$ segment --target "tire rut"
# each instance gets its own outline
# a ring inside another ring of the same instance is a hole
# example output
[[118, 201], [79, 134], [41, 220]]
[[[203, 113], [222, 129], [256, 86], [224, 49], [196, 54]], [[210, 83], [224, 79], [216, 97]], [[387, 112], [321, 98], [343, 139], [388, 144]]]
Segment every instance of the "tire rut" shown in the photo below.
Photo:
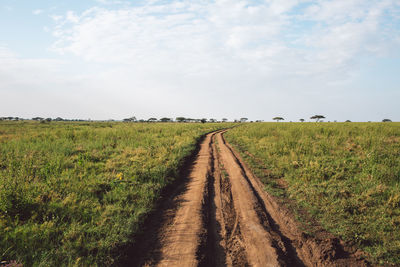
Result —
[[188, 177], [187, 188], [184, 192], [174, 197], [174, 201], [180, 203], [171, 214], [167, 224], [159, 230], [159, 248], [151, 254], [160, 256], [156, 259], [148, 260], [149, 265], [164, 266], [366, 266], [365, 262], [360, 261], [346, 254], [340, 255], [335, 250], [341, 251], [340, 245], [331, 240], [315, 240], [306, 236], [298, 228], [295, 221], [289, 213], [275, 202], [263, 189], [263, 185], [249, 170], [235, 151], [225, 140], [223, 135], [227, 130], [223, 130], [208, 134], [201, 145], [198, 154]]
[[272, 218], [268, 212], [264, 202], [261, 196], [262, 192], [258, 192], [255, 188], [253, 183], [249, 177], [248, 171], [244, 167], [240, 160], [239, 160], [231, 147], [227, 145], [225, 140], [222, 134], [219, 137], [224, 146], [229, 150], [229, 154], [235, 162], [237, 167], [239, 167], [241, 171], [241, 175], [244, 180], [247, 181], [249, 189], [256, 199], [256, 200], [253, 204], [253, 208], [257, 214], [259, 222], [270, 235], [272, 239], [271, 244], [274, 249], [280, 266], [305, 266], [304, 264], [297, 254], [296, 250], [293, 246], [289, 238], [288, 238], [279, 230], [279, 226]]
[[221, 158], [224, 166], [229, 175], [235, 209], [239, 218], [239, 225], [242, 231], [247, 258], [252, 266], [287, 266], [287, 257], [285, 257], [283, 242], [278, 234], [272, 230], [267, 215], [255, 193], [253, 188], [237, 159], [232, 153], [230, 149], [226, 144], [221, 133], [217, 137], [221, 154]]
[[215, 169], [214, 173], [215, 181], [214, 186], [216, 193], [214, 199], [217, 209], [217, 223], [221, 226], [220, 231], [221, 243], [225, 250], [225, 266], [249, 266], [246, 256], [243, 240], [239, 224], [239, 219], [234, 206], [230, 182], [229, 177], [224, 168], [220, 158], [220, 154], [214, 137], [213, 141], [214, 169]]

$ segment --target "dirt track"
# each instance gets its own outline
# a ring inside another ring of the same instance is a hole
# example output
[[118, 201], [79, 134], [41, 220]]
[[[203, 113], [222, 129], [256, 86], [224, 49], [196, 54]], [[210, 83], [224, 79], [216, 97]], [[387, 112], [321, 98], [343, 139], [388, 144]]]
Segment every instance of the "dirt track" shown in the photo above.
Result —
[[224, 131], [208, 134], [202, 143], [194, 162], [189, 172], [185, 187], [169, 201], [176, 203], [163, 211], [161, 224], [156, 235], [157, 244], [147, 257], [144, 265], [153, 266], [367, 266], [366, 262], [358, 259], [355, 255], [347, 252], [339, 240], [327, 234], [311, 237], [299, 230], [298, 224], [288, 210], [277, 203], [274, 198], [267, 194], [258, 178], [254, 177], [231, 146], [225, 142], [223, 135]]

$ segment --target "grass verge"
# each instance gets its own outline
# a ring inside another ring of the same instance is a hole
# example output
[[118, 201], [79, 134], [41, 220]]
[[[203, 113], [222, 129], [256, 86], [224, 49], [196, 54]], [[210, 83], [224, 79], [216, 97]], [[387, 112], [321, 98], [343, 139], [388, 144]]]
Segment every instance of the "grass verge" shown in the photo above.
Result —
[[288, 197], [304, 209], [326, 229], [346, 241], [358, 246], [370, 255], [370, 260], [379, 264], [400, 264], [400, 123], [253, 123], [232, 129], [226, 133], [226, 138], [239, 151], [258, 177], [265, 183], [266, 189], [275, 195]]

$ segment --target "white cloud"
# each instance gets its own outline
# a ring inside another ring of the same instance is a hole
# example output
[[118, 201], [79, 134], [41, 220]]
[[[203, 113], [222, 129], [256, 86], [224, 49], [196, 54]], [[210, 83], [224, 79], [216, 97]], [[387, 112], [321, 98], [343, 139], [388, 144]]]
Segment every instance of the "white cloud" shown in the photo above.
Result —
[[112, 0], [94, 0], [97, 2], [103, 5], [113, 5], [126, 4], [130, 2], [126, 1]]
[[2, 60], [6, 58], [8, 58], [14, 55], [6, 46], [0, 44], [0, 59], [2, 59]]
[[[281, 112], [301, 102], [303, 112], [316, 107], [323, 111], [328, 103], [320, 100], [324, 97], [338, 99], [338, 95], [344, 95], [363, 60], [391, 55], [398, 48], [400, 37], [398, 25], [398, 2], [387, 0], [314, 0], [275, 0], [255, 1], [245, 0], [187, 1], [146, 1], [141, 5], [106, 6], [116, 1], [98, 0], [101, 6], [91, 8], [83, 12], [69, 11], [62, 15], [52, 15], [55, 25], [52, 31], [56, 41], [51, 49], [66, 57], [61, 67], [55, 62], [24, 60], [14, 56], [9, 57], [11, 66], [10, 70], [0, 67], [0, 75], [15, 73], [13, 78], [4, 79], [12, 82], [25, 81], [27, 87], [31, 81], [38, 87], [58, 87], [65, 103], [59, 103], [58, 108], [74, 105], [76, 111], [91, 117], [104, 118], [115, 116], [120, 117], [134, 112], [138, 117], [163, 116], [243, 116], [243, 109], [255, 114]], [[68, 76], [63, 69], [79, 69]], [[47, 68], [56, 70], [51, 74], [45, 73]]]
[[36, 9], [32, 11], [32, 14], [37, 15], [42, 14], [44, 11], [41, 9]]
[[47, 82], [48, 82], [52, 76], [52, 80], [58, 79], [54, 76], [62, 65], [62, 62], [58, 60], [46, 59], [37, 59], [21, 58], [5, 46], [0, 46], [0, 60], [2, 64], [0, 64], [0, 73], [1, 77], [0, 90], [5, 90], [9, 88], [13, 88], [15, 86], [24, 86], [29, 87], [43, 84], [42, 78]]
[[58, 22], [63, 19], [63, 16], [57, 15], [51, 15], [50, 18], [54, 20], [56, 22]]
[[[68, 118], [107, 118], [115, 116], [115, 112], [106, 110], [102, 108], [111, 102], [115, 98], [111, 95], [116, 91], [112, 89], [109, 90], [99, 89], [99, 83], [96, 83], [92, 76], [88, 74], [82, 74], [78, 66], [69, 62], [51, 59], [23, 58], [14, 53], [5, 46], [0, 44], [0, 112], [1, 116], [17, 116], [25, 118], [31, 118], [36, 116], [49, 117], [55, 117], [60, 116]], [[117, 114], [117, 118], [126, 112], [116, 109]]]
[[[381, 35], [382, 26], [381, 21], [384, 12], [395, 4], [391, 1], [369, 1], [359, 0], [317, 1], [309, 6], [301, 18], [296, 14], [291, 14], [301, 1], [290, 0], [261, 2], [221, 0], [216, 2], [194, 1], [173, 1], [169, 3], [158, 1], [142, 6], [111, 10], [94, 8], [78, 15], [69, 11], [63, 18], [54, 32], [58, 39], [54, 47], [58, 52], [75, 54], [91, 62], [116, 63], [132, 65], [147, 71], [159, 71], [175, 69], [177, 73], [215, 72], [234, 67], [238, 69], [250, 68], [256, 71], [267, 71], [266, 75], [275, 75], [284, 71], [288, 74], [295, 73], [313, 74], [323, 66], [326, 72], [334, 72], [338, 69], [351, 68], [361, 54], [369, 53], [374, 54], [385, 48], [383, 43], [388, 41], [386, 36]], [[304, 33], [287, 38], [287, 32], [293, 31], [297, 24], [309, 20], [313, 26], [309, 29], [302, 29]], [[293, 44], [302, 45], [305, 49], [293, 47]]]

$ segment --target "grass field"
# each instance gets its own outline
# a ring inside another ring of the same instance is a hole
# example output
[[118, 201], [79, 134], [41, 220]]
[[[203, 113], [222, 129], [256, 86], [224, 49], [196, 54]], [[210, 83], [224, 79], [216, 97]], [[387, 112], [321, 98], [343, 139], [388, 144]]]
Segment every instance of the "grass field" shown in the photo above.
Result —
[[240, 152], [259, 178], [266, 184], [266, 189], [276, 195], [291, 198], [320, 222], [322, 226], [336, 235], [359, 246], [370, 255], [372, 261], [382, 264], [388, 263], [400, 264], [400, 123], [253, 123], [232, 129], [226, 133], [227, 140], [233, 144]]
[[[218, 123], [136, 123], [60, 122], [42, 123], [26, 122], [0, 122], [0, 260], [14, 261], [30, 266], [53, 266], [58, 265], [81, 266], [107, 266], [117, 261], [122, 257], [123, 248], [131, 244], [145, 217], [154, 206], [163, 188], [176, 179], [184, 158], [192, 152], [200, 136], [208, 132], [234, 125]], [[400, 123], [247, 123], [228, 131], [225, 135], [228, 141], [234, 145], [265, 185], [267, 190], [275, 195], [290, 198], [320, 222], [323, 227], [345, 240], [355, 244], [371, 255], [372, 262], [400, 264]]]
[[138, 229], [146, 214], [151, 210], [159, 196], [161, 189], [177, 177], [178, 171], [183, 159], [195, 149], [196, 142], [204, 133], [228, 126], [228, 124], [188, 124], [168, 123], [164, 124], [134, 123], [82, 123], [64, 122], [44, 124], [36, 122], [0, 122], [0, 260], [14, 260], [27, 266], [54, 266], [61, 265], [92, 266], [97, 265], [108, 266], [120, 258], [119, 249], [132, 242], [132, 237]]

